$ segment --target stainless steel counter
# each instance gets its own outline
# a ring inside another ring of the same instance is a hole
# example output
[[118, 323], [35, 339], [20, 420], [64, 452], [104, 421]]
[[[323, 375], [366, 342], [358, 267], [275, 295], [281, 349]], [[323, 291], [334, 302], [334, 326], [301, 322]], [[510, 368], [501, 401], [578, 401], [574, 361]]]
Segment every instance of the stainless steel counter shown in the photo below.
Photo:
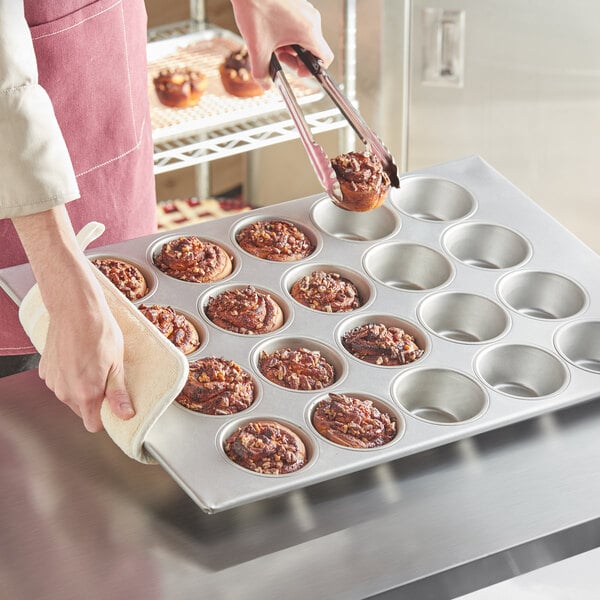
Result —
[[33, 371], [0, 380], [0, 597], [13, 599], [179, 599], [364, 598], [371, 597], [445, 600], [600, 546], [600, 404], [594, 401], [271, 499], [214, 515], [203, 514], [159, 466], [143, 466], [129, 459], [103, 434], [87, 434], [77, 419], [53, 397]]

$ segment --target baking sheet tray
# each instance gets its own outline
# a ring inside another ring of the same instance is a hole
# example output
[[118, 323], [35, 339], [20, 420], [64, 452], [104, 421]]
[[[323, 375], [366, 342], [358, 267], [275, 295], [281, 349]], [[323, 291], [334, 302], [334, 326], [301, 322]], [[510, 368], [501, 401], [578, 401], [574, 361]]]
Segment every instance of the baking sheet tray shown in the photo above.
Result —
[[[154, 42], [148, 45], [148, 90], [153, 137], [153, 142], [158, 143], [180, 137], [207, 132], [218, 127], [231, 126], [242, 121], [267, 115], [285, 109], [279, 92], [273, 87], [260, 96], [251, 98], [241, 98], [233, 96], [226, 92], [220, 80], [219, 66], [231, 52], [240, 48], [244, 43], [240, 37], [229, 31], [212, 26], [205, 30], [170, 39]], [[164, 106], [159, 102], [154, 89], [153, 79], [161, 70], [176, 67], [187, 67], [201, 71], [208, 76], [208, 87], [196, 106], [187, 108], [175, 108]], [[301, 79], [288, 73], [289, 80], [300, 103], [306, 105], [324, 97], [322, 90], [314, 80], [306, 78]]]
[[[150, 279], [152, 291], [142, 302], [172, 305], [192, 318], [200, 330], [203, 345], [190, 358], [214, 355], [234, 360], [255, 377], [260, 395], [250, 410], [227, 417], [195, 414], [175, 403], [164, 413], [145, 439], [147, 448], [205, 512], [216, 512], [372, 466], [597, 397], [600, 390], [600, 258], [483, 160], [472, 157], [406, 174], [382, 207], [369, 213], [349, 213], [338, 209], [322, 194], [93, 250], [89, 256], [115, 256], [139, 264]], [[399, 418], [401, 434], [389, 445], [370, 450], [343, 449], [320, 437], [310, 423], [311, 408], [330, 391], [374, 397]], [[302, 432], [310, 451], [310, 464], [292, 474], [277, 476], [256, 474], [231, 463], [222, 450], [222, 439], [247, 419], [271, 418], [288, 423]], [[260, 337], [227, 333], [213, 325], [203, 314], [204, 301], [227, 286], [250, 284], [270, 291], [284, 306], [287, 321], [280, 330]], [[234, 257], [235, 267], [231, 277], [214, 284], [185, 283], [165, 276], [152, 265], [152, 252], [166, 240], [187, 233], [222, 243]], [[261, 348], [291, 344], [324, 348], [337, 360], [337, 380], [329, 389], [313, 392], [285, 390], [268, 382], [256, 369], [256, 357]], [[343, 331], [367, 321], [402, 322], [426, 348], [422, 359], [402, 367], [382, 367], [360, 362], [346, 352], [339, 341]], [[236, 230], [256, 219], [285, 218], [307, 231], [318, 247], [308, 259], [292, 263], [275, 263], [254, 258], [236, 246]], [[368, 299], [364, 307], [350, 313], [328, 314], [301, 307], [287, 291], [297, 276], [318, 267], [336, 270], [351, 277]], [[22, 297], [33, 283], [28, 266], [18, 266], [0, 272], [0, 279], [16, 300]]]

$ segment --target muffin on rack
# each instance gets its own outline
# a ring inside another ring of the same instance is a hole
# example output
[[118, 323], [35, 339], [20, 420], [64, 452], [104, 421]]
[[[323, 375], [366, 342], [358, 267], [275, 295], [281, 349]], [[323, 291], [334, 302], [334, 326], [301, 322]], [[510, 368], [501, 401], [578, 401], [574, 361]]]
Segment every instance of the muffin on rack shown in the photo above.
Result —
[[177, 108], [187, 108], [197, 105], [208, 85], [208, 77], [200, 71], [185, 67], [177, 67], [172, 69], [165, 69], [160, 71], [157, 76], [153, 78], [154, 87], [159, 101], [165, 106]]
[[212, 282], [223, 279], [231, 273], [233, 266], [231, 258], [225, 250], [220, 246], [202, 239], [196, 236], [182, 236], [169, 241], [164, 244], [154, 258], [154, 263], [161, 271], [170, 276], [180, 280], [198, 283]]
[[96, 258], [91, 260], [92, 264], [100, 270], [129, 300], [134, 301], [141, 299], [148, 293], [148, 288], [146, 280], [139, 268], [123, 260], [107, 257]]
[[424, 352], [416, 343], [414, 338], [399, 327], [387, 326], [382, 323], [369, 323], [356, 327], [342, 335], [342, 344], [352, 355], [361, 360], [372, 364], [384, 366], [397, 366], [407, 364], [416, 360], [422, 356]]
[[343, 202], [337, 205], [349, 211], [366, 212], [382, 205], [385, 199], [390, 186], [390, 180], [379, 159], [374, 155], [368, 152], [349, 152], [338, 156], [331, 160], [331, 164], [339, 181]]
[[268, 380], [276, 384], [289, 389], [310, 391], [324, 388], [329, 386], [334, 382], [335, 374], [334, 368], [319, 351], [302, 348], [281, 348], [271, 353], [261, 352], [258, 363], [259, 370]]
[[186, 384], [176, 399], [178, 403], [189, 409], [200, 413], [212, 415], [228, 415], [240, 412], [251, 406], [255, 399], [255, 386], [251, 376], [236, 363], [230, 360], [212, 356], [199, 359], [190, 363], [188, 377]]
[[290, 221], [272, 219], [274, 220], [260, 220], [247, 225], [237, 233], [236, 239], [241, 248], [254, 256], [267, 260], [281, 262], [300, 260], [307, 257], [315, 250], [315, 246], [306, 234]]
[[262, 95], [265, 91], [259, 82], [252, 77], [248, 50], [245, 46], [239, 49], [232, 51], [225, 59], [219, 68], [219, 72], [224, 89], [230, 94], [234, 96], [243, 98], [254, 97]]
[[208, 318], [217, 326], [235, 333], [252, 335], [268, 333], [282, 327], [284, 320], [283, 311], [277, 302], [268, 294], [249, 285], [243, 288], [237, 288], [225, 291], [208, 299], [205, 311]]
[[152, 323], [180, 350], [187, 355], [197, 350], [200, 345], [200, 340], [198, 332], [194, 325], [183, 315], [170, 306], [155, 305], [146, 305], [143, 304], [139, 306], [140, 312]]
[[330, 393], [328, 398], [317, 403], [312, 415], [312, 422], [316, 430], [325, 438], [337, 444], [345, 447], [362, 449], [379, 447], [388, 443], [395, 438], [397, 431], [396, 419], [387, 412], [379, 410], [371, 400], [340, 394]]
[[290, 294], [297, 302], [314, 310], [332, 313], [352, 311], [360, 307], [362, 303], [356, 286], [349, 280], [334, 272], [327, 272], [318, 269], [303, 277], [295, 282], [290, 289]]
[[304, 466], [307, 461], [307, 451], [305, 445], [300, 436], [289, 427], [277, 421], [264, 419], [251, 421], [240, 427], [224, 441], [224, 450], [227, 456], [235, 463], [245, 468], [258, 473], [276, 475], [295, 472]]

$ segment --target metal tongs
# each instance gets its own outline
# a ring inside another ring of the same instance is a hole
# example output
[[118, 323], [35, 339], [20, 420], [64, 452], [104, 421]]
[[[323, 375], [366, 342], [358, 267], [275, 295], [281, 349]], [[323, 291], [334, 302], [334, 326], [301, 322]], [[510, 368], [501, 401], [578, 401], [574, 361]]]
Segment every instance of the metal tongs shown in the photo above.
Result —
[[[390, 182], [393, 187], [399, 187], [398, 169], [390, 153], [375, 133], [371, 130], [357, 110], [342, 92], [331, 76], [322, 65], [321, 60], [299, 45], [292, 45], [298, 56], [303, 62], [341, 112], [368, 150], [374, 154], [381, 162], [384, 170], [390, 178]], [[284, 73], [281, 64], [273, 52], [270, 63], [270, 75], [275, 85], [279, 90], [290, 114], [298, 130], [303, 144], [317, 176], [324, 189], [336, 204], [341, 205], [343, 200], [339, 183], [330, 161], [321, 145], [314, 140], [311, 131], [298, 102]]]

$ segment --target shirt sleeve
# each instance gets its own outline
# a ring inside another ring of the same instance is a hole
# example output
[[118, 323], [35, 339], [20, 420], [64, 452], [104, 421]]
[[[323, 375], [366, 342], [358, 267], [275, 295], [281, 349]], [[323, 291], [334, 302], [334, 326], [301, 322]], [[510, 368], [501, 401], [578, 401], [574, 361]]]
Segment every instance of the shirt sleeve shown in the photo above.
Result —
[[9, 218], [41, 212], [79, 197], [79, 192], [71, 160], [50, 99], [45, 91], [38, 83], [37, 64], [30, 32], [25, 18], [22, 0], [0, 0], [0, 218]]

